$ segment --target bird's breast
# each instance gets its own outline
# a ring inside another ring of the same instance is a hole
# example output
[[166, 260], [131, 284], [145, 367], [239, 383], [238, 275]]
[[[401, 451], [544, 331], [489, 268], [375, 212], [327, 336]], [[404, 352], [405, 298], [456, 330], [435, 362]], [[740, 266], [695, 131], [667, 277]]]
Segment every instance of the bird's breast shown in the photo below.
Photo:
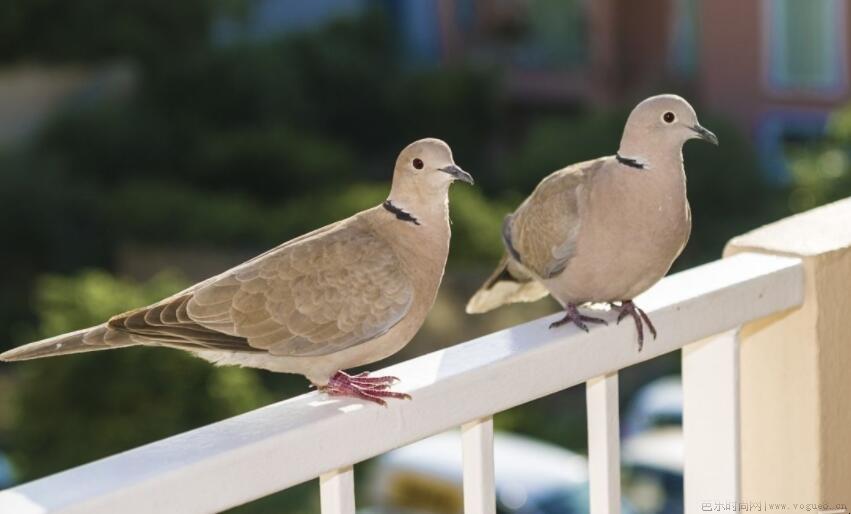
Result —
[[625, 181], [597, 184], [586, 199], [581, 212], [582, 219], [576, 245], [576, 252], [563, 273], [554, 279], [548, 287], [559, 289], [561, 294], [553, 294], [562, 301], [607, 301], [630, 299], [648, 288], [664, 276], [685, 245], [690, 233], [690, 218], [684, 183], [635, 182], [642, 176], [636, 174]]

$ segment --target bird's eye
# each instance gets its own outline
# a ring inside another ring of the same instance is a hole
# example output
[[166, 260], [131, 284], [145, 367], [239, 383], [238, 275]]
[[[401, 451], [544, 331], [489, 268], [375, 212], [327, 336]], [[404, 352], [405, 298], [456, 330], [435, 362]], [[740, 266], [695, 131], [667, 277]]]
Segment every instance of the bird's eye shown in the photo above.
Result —
[[676, 118], [674, 113], [669, 111], [664, 113], [662, 118], [665, 123], [669, 124], [674, 122]]
[[415, 158], [412, 163], [415, 169], [419, 170], [423, 168], [424, 164], [422, 160], [418, 158]]

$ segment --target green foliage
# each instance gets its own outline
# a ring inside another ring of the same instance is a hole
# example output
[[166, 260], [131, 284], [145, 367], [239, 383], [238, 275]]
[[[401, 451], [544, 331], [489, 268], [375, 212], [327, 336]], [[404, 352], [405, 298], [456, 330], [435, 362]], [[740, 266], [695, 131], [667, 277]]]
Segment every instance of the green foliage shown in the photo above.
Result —
[[73, 278], [59, 275], [46, 275], [41, 277], [36, 286], [36, 308], [39, 315], [40, 323], [35, 337], [44, 338], [60, 333], [64, 333], [102, 322], [117, 313], [137, 307], [168, 296], [178, 291], [183, 284], [181, 279], [174, 274], [164, 273], [143, 284], [138, 284], [129, 280], [116, 278], [104, 271], [92, 270], [82, 272]]
[[815, 146], [802, 147], [794, 145], [787, 149], [787, 153], [790, 158], [790, 168], [794, 185], [789, 198], [789, 206], [795, 212], [805, 211], [820, 205], [841, 199], [851, 195], [851, 173], [849, 173], [849, 152], [826, 142]]
[[469, 263], [475, 263], [480, 266], [484, 263], [496, 263], [502, 254], [503, 248], [500, 236], [502, 221], [505, 215], [513, 209], [511, 205], [488, 201], [479, 190], [463, 185], [456, 185], [450, 191], [450, 208], [452, 223], [452, 230], [451, 255], [458, 261]]
[[188, 0], [177, 2], [158, 0], [127, 2], [113, 2], [109, 0], [81, 0], [71, 3], [55, 0], [4, 0], [0, 5], [0, 60], [14, 60], [25, 58], [48, 60], [86, 59], [91, 60], [130, 56], [150, 61], [169, 55], [197, 49], [206, 43], [211, 22], [220, 2], [205, 0]]
[[617, 149], [628, 109], [606, 112], [582, 113], [572, 115], [552, 116], [544, 116], [532, 121], [516, 152], [505, 160], [505, 165], [501, 168], [499, 188], [503, 190], [516, 188], [525, 195], [532, 191], [541, 179], [550, 173], [571, 164], [613, 154]]
[[846, 106], [846, 107], [835, 112], [831, 117], [828, 124], [828, 133], [835, 141], [847, 144], [851, 141], [851, 105]]
[[322, 30], [282, 39], [214, 47], [181, 60], [181, 65], [148, 70], [140, 76], [139, 93], [123, 100], [90, 103], [64, 112], [44, 130], [34, 147], [30, 169], [36, 177], [44, 167], [54, 166], [96, 191], [97, 220], [122, 220], [112, 228], [115, 238], [159, 242], [188, 240], [233, 245], [266, 246], [340, 218], [380, 200], [373, 182], [388, 183], [397, 152], [414, 139], [436, 134], [452, 143], [458, 162], [475, 173], [485, 160], [486, 143], [497, 116], [495, 86], [491, 75], [467, 69], [406, 72], [397, 61], [387, 26], [380, 16], [369, 15], [360, 20], [335, 22]]
[[109, 251], [109, 244], [105, 235], [103, 220], [98, 217], [97, 193], [85, 183], [74, 181], [53, 162], [44, 159], [36, 168], [34, 157], [0, 152], [0, 219], [4, 220], [0, 227], [0, 267], [8, 272], [3, 274], [3, 286], [0, 290], [0, 348], [6, 349], [10, 342], [10, 335], [18, 332], [34, 318], [28, 300], [35, 275], [48, 270], [65, 272], [87, 265], [104, 265]]
[[826, 138], [813, 144], [787, 144], [787, 157], [789, 158], [793, 184], [789, 198], [789, 206], [793, 212], [800, 212], [827, 203], [851, 196], [851, 106], [847, 106], [834, 114], [828, 122]]
[[[20, 375], [15, 391], [13, 424], [10, 435], [13, 460], [22, 479], [32, 479], [249, 410], [268, 402], [268, 396], [254, 371], [238, 368], [216, 368], [183, 352], [165, 349], [132, 349], [98, 352], [16, 364]], [[116, 278], [103, 271], [86, 271], [71, 277], [47, 276], [38, 281], [36, 307], [40, 319], [39, 336], [48, 336], [96, 324], [116, 313], [155, 301], [180, 289], [183, 281], [173, 275], [163, 274], [143, 284]]]
[[[370, 14], [359, 19], [333, 22], [323, 29], [276, 39], [235, 41], [227, 45], [191, 44], [159, 53], [160, 59], [145, 60], [130, 40], [115, 39], [107, 45], [108, 31], [92, 30], [92, 39], [75, 40], [82, 50], [56, 53], [31, 41], [33, 54], [62, 60], [99, 59], [110, 49], [136, 59], [137, 82], [134, 94], [119, 98], [89, 99], [61, 111], [28, 147], [12, 155], [0, 156], [0, 215], [17, 221], [0, 226], [0, 238], [17, 242], [0, 251], [0, 264], [17, 271], [0, 292], [0, 325], [5, 343], [31, 315], [26, 302], [37, 272], [69, 272], [83, 265], [111, 267], [113, 251], [123, 242], [188, 243], [264, 249], [382, 201], [397, 152], [416, 137], [439, 136], [451, 142], [458, 162], [487, 185], [488, 144], [498, 117], [497, 84], [490, 73], [464, 68], [449, 70], [407, 70], [398, 58], [391, 28], [380, 15]], [[180, 22], [183, 8], [216, 9], [219, 2], [172, 7], [155, 4], [128, 8], [128, 13], [148, 9], [170, 19], [162, 28], [149, 27], [150, 44], [159, 44], [161, 32]], [[493, 253], [493, 245], [478, 230], [467, 230], [461, 220], [456, 232], [474, 234], [474, 247], [456, 254], [468, 258]], [[46, 13], [54, 2], [42, 0], [33, 4], [11, 3], [24, 26], [40, 4]], [[459, 217], [480, 225], [488, 212], [502, 218], [478, 196], [477, 213]], [[124, 16], [107, 7], [96, 14], [110, 20]], [[88, 0], [74, 7], [91, 14], [95, 4]], [[74, 31], [76, 11], [62, 30]], [[456, 237], [455, 249], [468, 247]], [[22, 47], [8, 51], [27, 56]]]
[[[105, 204], [107, 218], [115, 220], [114, 232], [127, 234], [129, 238], [150, 241], [258, 246], [265, 248], [277, 245], [288, 239], [348, 216], [358, 211], [378, 204], [387, 196], [387, 184], [357, 184], [338, 192], [328, 191], [309, 192], [279, 206], [259, 204], [246, 195], [237, 193], [206, 193], [184, 186], [177, 186], [164, 182], [129, 182], [114, 191]], [[149, 209], [152, 199], [157, 205], [158, 209]]]
[[709, 115], [701, 115], [701, 123], [713, 130], [719, 138], [720, 146], [716, 147], [701, 141], [693, 141], [686, 144], [683, 153], [687, 172], [689, 198], [691, 203], [693, 231], [692, 236], [677, 266], [682, 269], [720, 257], [724, 245], [730, 238], [787, 215], [786, 192], [781, 188], [772, 188], [764, 182], [752, 147], [737, 130], [724, 120]]

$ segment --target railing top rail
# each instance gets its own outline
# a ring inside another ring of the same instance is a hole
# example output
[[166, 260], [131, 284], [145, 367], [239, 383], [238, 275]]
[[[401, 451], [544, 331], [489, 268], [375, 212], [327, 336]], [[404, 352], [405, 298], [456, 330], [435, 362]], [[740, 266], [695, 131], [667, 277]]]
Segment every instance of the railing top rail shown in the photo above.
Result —
[[756, 254], [742, 254], [669, 276], [640, 298], [641, 305], [652, 317], [659, 330], [659, 339], [646, 341], [644, 350], [638, 353], [632, 324], [595, 327], [587, 334], [570, 327], [549, 331], [549, 319], [530, 322], [392, 366], [380, 372], [403, 377], [400, 389], [412, 393], [414, 401], [393, 401], [387, 409], [344, 399], [330, 399], [313, 392], [0, 492], [0, 512], [31, 514], [52, 512], [96, 514], [166, 512], [198, 513], [224, 510], [316, 477], [322, 473], [363, 460], [480, 417], [486, 416], [587, 381], [591, 378], [679, 349], [684, 345], [753, 320], [800, 305], [803, 300], [803, 268], [799, 259]]

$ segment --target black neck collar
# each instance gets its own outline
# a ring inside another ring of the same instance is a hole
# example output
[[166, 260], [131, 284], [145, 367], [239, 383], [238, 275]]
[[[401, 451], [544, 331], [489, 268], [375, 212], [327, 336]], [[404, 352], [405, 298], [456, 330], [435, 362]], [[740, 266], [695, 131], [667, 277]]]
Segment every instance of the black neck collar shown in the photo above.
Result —
[[621, 164], [638, 169], [642, 170], [646, 168], [645, 164], [633, 158], [623, 157], [618, 153], [616, 156], [617, 161]]
[[400, 208], [395, 206], [390, 200], [386, 200], [382, 205], [386, 210], [395, 215], [397, 219], [407, 222], [410, 222], [416, 225], [420, 225], [419, 221], [414, 216]]

